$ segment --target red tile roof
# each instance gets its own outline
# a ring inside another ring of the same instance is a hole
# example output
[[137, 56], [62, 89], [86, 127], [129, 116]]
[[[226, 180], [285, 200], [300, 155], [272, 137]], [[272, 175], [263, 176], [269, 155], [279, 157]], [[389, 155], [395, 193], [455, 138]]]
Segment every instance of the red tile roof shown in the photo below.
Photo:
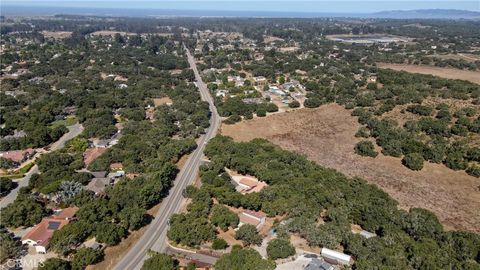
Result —
[[259, 182], [255, 180], [250, 178], [241, 178], [239, 182], [239, 183], [250, 187], [251, 188], [255, 187], [258, 183]]
[[25, 150], [21, 150], [9, 151], [1, 153], [1, 157], [6, 158], [4, 159], [9, 159], [15, 162], [20, 163], [27, 158], [35, 153], [35, 150], [31, 148]]
[[22, 241], [27, 240], [31, 240], [37, 242], [37, 245], [47, 247], [48, 243], [52, 236], [55, 230], [61, 229], [61, 228], [69, 223], [71, 219], [79, 208], [73, 207], [71, 208], [66, 208], [62, 210], [59, 214], [50, 216], [42, 219], [42, 221], [38, 224], [30, 231], [22, 237]]
[[245, 210], [243, 213], [254, 217], [258, 219], [261, 219], [266, 217], [266, 215], [262, 212], [255, 211], [249, 210]]
[[118, 170], [123, 168], [123, 167], [122, 163], [114, 163], [110, 164], [110, 169], [114, 170]]
[[239, 220], [241, 223], [255, 225], [253, 226], [257, 226], [259, 225], [261, 221], [258, 219], [253, 218], [242, 213], [239, 218]]

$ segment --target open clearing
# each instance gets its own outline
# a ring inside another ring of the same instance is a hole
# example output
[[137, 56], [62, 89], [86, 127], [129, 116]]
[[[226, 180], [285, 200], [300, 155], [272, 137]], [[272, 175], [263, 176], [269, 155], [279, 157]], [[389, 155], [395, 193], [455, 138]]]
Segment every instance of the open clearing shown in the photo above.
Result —
[[72, 32], [66, 31], [42, 31], [42, 35], [43, 34], [45, 38], [49, 38], [62, 39], [67, 38], [71, 36]]
[[402, 64], [381, 63], [377, 63], [377, 67], [382, 68], [387, 68], [399, 71], [404, 71], [412, 73], [427, 74], [449, 79], [457, 79], [469, 81], [475, 83], [480, 84], [480, 71], [475, 71], [463, 70], [451, 68], [446, 68], [424, 65]]
[[303, 109], [240, 122], [234, 125], [222, 125], [221, 133], [232, 137], [237, 141], [248, 141], [256, 137], [265, 138], [287, 150], [294, 151], [305, 155], [310, 159], [323, 166], [333, 168], [349, 176], [359, 176], [380, 187], [398, 201], [401, 208], [420, 207], [428, 209], [437, 215], [447, 229], [459, 229], [480, 232], [480, 180], [468, 175], [464, 172], [450, 170], [442, 164], [425, 163], [424, 168], [420, 171], [412, 171], [402, 165], [399, 158], [385, 156], [380, 153], [376, 158], [361, 157], [353, 152], [354, 146], [360, 139], [353, 137], [360, 126], [355, 117], [349, 116], [351, 112], [336, 104], [328, 104], [315, 109]]
[[114, 35], [119, 34], [123, 36], [134, 35], [136, 35], [136, 33], [127, 32], [121, 31], [110, 31], [105, 30], [101, 31], [96, 31], [90, 34], [93, 36], [116, 36]]
[[463, 60], [469, 62], [471, 62], [480, 61], [480, 55], [470, 54], [463, 53], [460, 53], [456, 54], [437, 54], [431, 55], [431, 57], [436, 58], [438, 58], [446, 60]]
[[153, 98], [154, 106], [156, 107], [166, 104], [172, 104], [172, 100], [168, 97], [164, 97], [160, 98]]

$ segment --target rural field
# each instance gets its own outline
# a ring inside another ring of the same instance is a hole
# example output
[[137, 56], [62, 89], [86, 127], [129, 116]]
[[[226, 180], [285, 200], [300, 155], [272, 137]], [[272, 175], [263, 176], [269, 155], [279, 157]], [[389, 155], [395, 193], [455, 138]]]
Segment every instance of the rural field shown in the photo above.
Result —
[[438, 76], [443, 78], [452, 79], [457, 79], [469, 81], [475, 83], [480, 84], [480, 71], [475, 71], [463, 70], [452, 68], [447, 68], [432, 66], [423, 65], [403, 64], [379, 63], [377, 63], [377, 67], [382, 68], [386, 68], [395, 70], [400, 71], [407, 71], [405, 72], [424, 74]]
[[421, 207], [433, 211], [439, 218], [446, 229], [457, 229], [480, 232], [480, 180], [468, 175], [464, 172], [454, 171], [441, 164], [426, 163], [421, 171], [413, 171], [402, 165], [399, 158], [385, 156], [380, 153], [376, 158], [362, 157], [354, 153], [354, 146], [360, 140], [353, 136], [360, 126], [355, 117], [349, 116], [351, 112], [336, 104], [328, 104], [315, 109], [302, 109], [241, 122], [234, 125], [222, 125], [221, 134], [233, 137], [237, 141], [247, 141], [258, 137], [267, 139], [287, 150], [291, 150], [305, 155], [310, 159], [323, 166], [333, 168], [349, 176], [359, 176], [380, 187], [398, 201], [401, 208]]

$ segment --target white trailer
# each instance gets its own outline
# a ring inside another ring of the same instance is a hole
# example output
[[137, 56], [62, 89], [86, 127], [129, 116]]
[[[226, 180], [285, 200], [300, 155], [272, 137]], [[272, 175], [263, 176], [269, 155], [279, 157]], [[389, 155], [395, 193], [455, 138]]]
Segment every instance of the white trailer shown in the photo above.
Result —
[[338, 263], [336, 264], [340, 264], [349, 265], [353, 263], [353, 260], [350, 255], [345, 254], [340, 252], [325, 248], [322, 248], [321, 252], [321, 256], [325, 258], [328, 261], [332, 261]]

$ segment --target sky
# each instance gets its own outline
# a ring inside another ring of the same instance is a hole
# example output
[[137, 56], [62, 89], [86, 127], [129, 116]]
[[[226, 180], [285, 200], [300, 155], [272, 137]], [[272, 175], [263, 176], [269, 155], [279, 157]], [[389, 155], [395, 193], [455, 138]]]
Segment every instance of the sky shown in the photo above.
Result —
[[242, 1], [236, 0], [225, 1], [216, 0], [212, 1], [194, 0], [142, 0], [138, 1], [130, 0], [112, 0], [90, 1], [66, 0], [35, 1], [29, 0], [1, 0], [1, 5], [20, 6], [57, 7], [107, 8], [146, 9], [196, 10], [226, 10], [249, 11], [293, 12], [318, 12], [327, 13], [331, 12], [350, 13], [368, 13], [389, 10], [437, 9], [456, 9], [463, 10], [480, 11], [480, 0], [461, 0], [457, 1], [453, 0], [426, 0], [422, 1], [406, 0], [369, 0], [365, 1], [359, 0], [318, 0], [298, 1], [286, 0], [280, 1], [266, 0], [262, 1], [254, 0], [246, 0]]

